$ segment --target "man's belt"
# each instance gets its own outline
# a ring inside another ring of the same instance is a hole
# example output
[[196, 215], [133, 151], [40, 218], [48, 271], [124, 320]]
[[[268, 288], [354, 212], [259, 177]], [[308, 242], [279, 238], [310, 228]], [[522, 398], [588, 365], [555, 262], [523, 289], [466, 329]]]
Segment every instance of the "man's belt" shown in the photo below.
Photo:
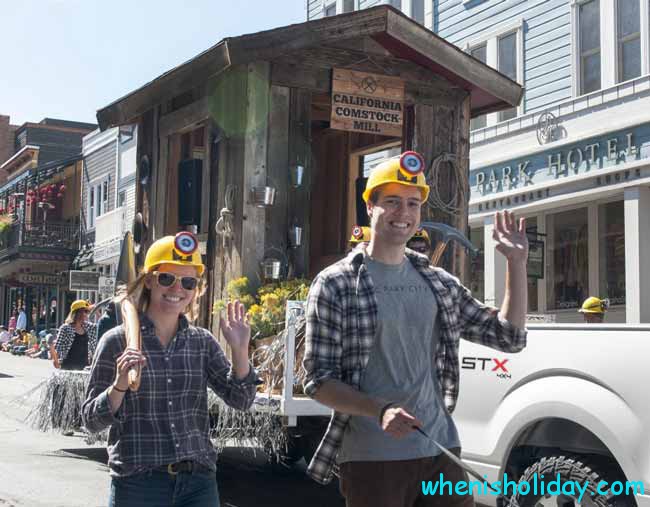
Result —
[[162, 466], [157, 468], [157, 470], [164, 471], [172, 475], [177, 475], [178, 473], [185, 472], [191, 473], [194, 472], [210, 472], [211, 469], [203, 465], [193, 461], [186, 460]]

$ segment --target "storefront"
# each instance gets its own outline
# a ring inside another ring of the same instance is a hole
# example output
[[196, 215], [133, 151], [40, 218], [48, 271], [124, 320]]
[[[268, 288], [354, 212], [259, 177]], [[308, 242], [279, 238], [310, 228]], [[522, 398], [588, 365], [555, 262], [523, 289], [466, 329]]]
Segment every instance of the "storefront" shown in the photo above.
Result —
[[3, 286], [3, 311], [6, 316], [4, 325], [6, 325], [10, 315], [15, 315], [20, 308], [24, 308], [27, 318], [27, 326], [29, 330], [33, 329], [37, 331], [56, 328], [62, 323], [65, 318], [64, 309], [69, 306], [74, 295], [67, 290], [67, 277], [65, 272], [57, 273], [20, 272], [7, 277]]
[[519, 216], [525, 216], [532, 246], [529, 264], [529, 314], [543, 314], [549, 322], [582, 322], [577, 310], [588, 296], [608, 298], [611, 306], [607, 314], [606, 322], [648, 322], [648, 282], [643, 263], [649, 258], [650, 211], [650, 123], [643, 123], [593, 136], [576, 135], [577, 141], [567, 139], [536, 146], [528, 154], [487, 165], [475, 165], [470, 172], [470, 223], [472, 240], [483, 252], [474, 262], [471, 285], [478, 296], [493, 304], [500, 304], [506, 264], [492, 252], [493, 213], [498, 210], [514, 209]]

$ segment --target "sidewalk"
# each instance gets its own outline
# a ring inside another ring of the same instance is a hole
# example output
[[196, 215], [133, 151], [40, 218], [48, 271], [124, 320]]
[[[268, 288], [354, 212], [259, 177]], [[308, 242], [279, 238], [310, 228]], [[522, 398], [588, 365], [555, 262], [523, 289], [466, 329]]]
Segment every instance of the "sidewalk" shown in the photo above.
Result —
[[109, 482], [108, 468], [103, 464], [106, 455], [103, 446], [86, 446], [82, 435], [66, 437], [55, 433], [43, 433], [30, 428], [23, 422], [31, 407], [19, 404], [15, 401], [51, 374], [53, 369], [50, 361], [13, 356], [8, 353], [0, 353], [0, 478], [0, 506], [51, 507], [90, 507], [107, 505]]

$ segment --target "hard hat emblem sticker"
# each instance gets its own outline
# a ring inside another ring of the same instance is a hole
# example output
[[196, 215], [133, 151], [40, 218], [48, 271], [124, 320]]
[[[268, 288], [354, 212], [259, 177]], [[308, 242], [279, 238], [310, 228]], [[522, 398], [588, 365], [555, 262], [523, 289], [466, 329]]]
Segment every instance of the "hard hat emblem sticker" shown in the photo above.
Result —
[[174, 249], [180, 254], [187, 256], [192, 254], [196, 251], [198, 247], [198, 243], [196, 237], [189, 232], [181, 232], [176, 235], [174, 242]]
[[355, 226], [352, 230], [352, 236], [357, 239], [362, 239], [363, 237], [363, 231], [360, 226]]
[[416, 176], [424, 171], [424, 160], [422, 156], [418, 153], [413, 151], [407, 151], [401, 155], [400, 160], [400, 171], [407, 177], [411, 177]]

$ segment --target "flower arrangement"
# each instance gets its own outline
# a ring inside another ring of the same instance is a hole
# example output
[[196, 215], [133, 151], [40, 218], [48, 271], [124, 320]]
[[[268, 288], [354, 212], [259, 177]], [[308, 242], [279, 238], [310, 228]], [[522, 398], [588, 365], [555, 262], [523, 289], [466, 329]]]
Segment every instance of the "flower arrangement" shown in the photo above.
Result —
[[310, 281], [306, 279], [294, 279], [286, 281], [269, 283], [260, 287], [255, 295], [253, 296], [247, 276], [231, 280], [226, 287], [227, 298], [216, 301], [213, 307], [213, 313], [219, 313], [228, 302], [238, 298], [244, 305], [247, 310], [252, 333], [253, 340], [260, 339], [276, 335], [284, 328], [286, 301], [291, 300], [305, 300], [309, 291]]

